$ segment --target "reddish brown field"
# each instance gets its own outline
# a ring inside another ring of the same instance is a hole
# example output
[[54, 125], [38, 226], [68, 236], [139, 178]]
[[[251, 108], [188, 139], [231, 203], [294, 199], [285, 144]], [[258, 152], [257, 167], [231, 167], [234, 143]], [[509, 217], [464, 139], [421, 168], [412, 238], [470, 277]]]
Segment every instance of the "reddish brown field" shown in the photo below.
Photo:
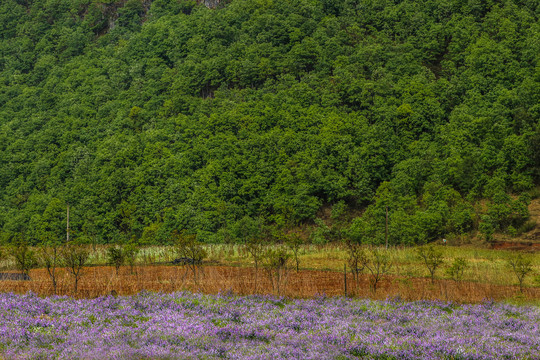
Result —
[[[231, 292], [239, 295], [258, 294], [277, 294], [265, 270], [258, 270], [258, 284], [255, 290], [255, 268], [212, 266], [204, 267], [204, 273], [196, 284], [191, 273], [186, 274], [186, 269], [182, 267], [166, 266], [141, 266], [135, 268], [132, 274], [128, 266], [121, 268], [118, 277], [113, 267], [87, 267], [79, 283], [77, 294], [73, 294], [73, 278], [67, 273], [60, 269], [59, 282], [57, 290], [58, 295], [68, 295], [80, 298], [90, 298], [113, 293], [120, 295], [129, 295], [145, 290], [149, 291], [170, 292], [182, 290], [199, 291], [205, 293]], [[398, 296], [404, 300], [432, 300], [436, 299], [461, 302], [479, 302], [487, 299], [500, 300], [512, 298], [519, 294], [518, 286], [507, 286], [470, 282], [456, 283], [450, 280], [436, 280], [434, 284], [427, 278], [409, 278], [387, 277], [381, 281], [376, 292], [371, 291], [367, 274], [360, 278], [358, 289], [356, 288], [352, 275], [347, 275], [348, 295], [378, 299]], [[294, 297], [311, 297], [316, 295], [337, 296], [344, 295], [344, 278], [343, 273], [327, 271], [302, 270], [298, 273], [292, 269], [285, 275], [284, 290], [279, 294]], [[44, 269], [31, 270], [31, 281], [0, 281], [0, 291], [23, 293], [31, 291], [43, 296], [52, 295], [53, 291], [50, 279]], [[540, 288], [525, 288], [523, 299], [540, 299]]]
[[494, 242], [491, 246], [492, 249], [499, 250], [507, 250], [522, 251], [533, 252], [540, 251], [540, 243], [520, 242], [505, 242], [502, 241], [498, 242]]

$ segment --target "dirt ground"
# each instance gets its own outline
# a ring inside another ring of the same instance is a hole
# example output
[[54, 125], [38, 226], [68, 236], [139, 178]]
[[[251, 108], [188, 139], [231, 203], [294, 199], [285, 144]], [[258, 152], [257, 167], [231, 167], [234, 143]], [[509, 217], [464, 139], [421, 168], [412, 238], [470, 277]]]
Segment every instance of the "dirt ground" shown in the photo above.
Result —
[[499, 241], [492, 244], [491, 248], [495, 250], [507, 250], [520, 251], [535, 252], [540, 251], [540, 243], [519, 242], [515, 241]]
[[[129, 267], [122, 267], [117, 276], [113, 267], [87, 267], [80, 281], [77, 293], [73, 289], [74, 280], [67, 272], [59, 270], [57, 294], [73, 296], [80, 298], [91, 298], [108, 294], [129, 295], [145, 290], [150, 291], [169, 292], [187, 290], [213, 294], [221, 292], [230, 292], [241, 295], [257, 294], [270, 294], [304, 298], [320, 295], [333, 296], [342, 296], [345, 292], [344, 273], [329, 271], [303, 270], [297, 273], [294, 269], [282, 273], [279, 291], [274, 280], [274, 287], [266, 270], [260, 268], [257, 274], [257, 285], [255, 281], [255, 269], [243, 267], [209, 266], [204, 267], [195, 284], [192, 273], [182, 266], [145, 266], [135, 267], [132, 273]], [[515, 286], [504, 286], [473, 282], [463, 282], [459, 283], [449, 280], [435, 280], [433, 285], [430, 279], [418, 278], [385, 277], [379, 283], [375, 293], [370, 287], [370, 278], [366, 275], [361, 275], [357, 286], [350, 272], [347, 276], [347, 295], [352, 296], [380, 299], [399, 297], [404, 300], [440, 300], [462, 302], [481, 302], [487, 299], [502, 300], [517, 297], [527, 300], [540, 299], [540, 288], [524, 288], [524, 295], [519, 295], [519, 288]], [[0, 281], [0, 291], [22, 293], [31, 291], [43, 296], [54, 294], [50, 278], [43, 268], [30, 271], [31, 281]]]

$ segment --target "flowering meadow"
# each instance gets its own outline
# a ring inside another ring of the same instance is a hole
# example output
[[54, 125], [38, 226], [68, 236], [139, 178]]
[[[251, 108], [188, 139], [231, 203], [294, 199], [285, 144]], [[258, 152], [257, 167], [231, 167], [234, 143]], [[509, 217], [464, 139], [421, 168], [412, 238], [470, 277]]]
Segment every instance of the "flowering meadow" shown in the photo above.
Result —
[[0, 294], [0, 358], [17, 359], [273, 359], [540, 359], [540, 309], [535, 307], [520, 307], [499, 303], [488, 303], [469, 305], [439, 302], [403, 302], [395, 300], [381, 301], [321, 297], [301, 300], [261, 296], [204, 295], [185, 292], [166, 294], [144, 292], [134, 296], [122, 297], [110, 296], [79, 300], [68, 297], [39, 297], [34, 294], [20, 295], [9, 293]]

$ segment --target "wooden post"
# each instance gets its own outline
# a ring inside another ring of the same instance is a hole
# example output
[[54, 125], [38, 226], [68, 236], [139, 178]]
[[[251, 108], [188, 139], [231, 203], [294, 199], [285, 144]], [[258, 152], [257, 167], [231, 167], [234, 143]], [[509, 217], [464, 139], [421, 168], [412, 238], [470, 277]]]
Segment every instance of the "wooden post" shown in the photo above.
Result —
[[385, 235], [386, 249], [388, 249], [388, 206], [386, 206], [386, 218], [385, 231]]
[[69, 244], [69, 202], [67, 205], [67, 213], [66, 230], [66, 239]]
[[347, 279], [346, 264], [344, 264], [344, 292], [346, 298], [347, 296]]

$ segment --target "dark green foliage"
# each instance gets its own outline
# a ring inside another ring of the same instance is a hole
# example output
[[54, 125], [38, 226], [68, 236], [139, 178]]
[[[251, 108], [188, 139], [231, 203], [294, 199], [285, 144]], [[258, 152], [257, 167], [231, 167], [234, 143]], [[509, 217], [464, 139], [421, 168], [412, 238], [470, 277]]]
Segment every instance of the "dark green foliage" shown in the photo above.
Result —
[[484, 238], [484, 240], [488, 242], [493, 240], [493, 234], [495, 230], [495, 226], [494, 226], [492, 218], [488, 215], [484, 215], [481, 220], [482, 220], [479, 225], [479, 230], [482, 234]]
[[[61, 238], [64, 227], [57, 226], [68, 202], [72, 211], [71, 228], [92, 243], [125, 243], [133, 238], [144, 243], [166, 243], [173, 229], [186, 229], [203, 242], [240, 242], [245, 240], [240, 224], [247, 218], [282, 228], [323, 222], [321, 211], [338, 205], [348, 211], [313, 234], [313, 242], [339, 241], [350, 226], [372, 244], [385, 243], [386, 211], [388, 207], [388, 240], [391, 245], [424, 243], [449, 233], [460, 234], [479, 229], [490, 239], [494, 231], [517, 232], [527, 220], [527, 200], [508, 196], [532, 191], [540, 179], [540, 86], [538, 5], [532, 2], [401, 1], [397, 2], [306, 0], [264, 2], [233, 0], [213, 11], [193, 1], [91, 0], [0, 1], [0, 235], [7, 243], [23, 232], [26, 243], [35, 244]], [[475, 206], [479, 199], [489, 199], [487, 213]], [[364, 214], [358, 221], [351, 214]]]

